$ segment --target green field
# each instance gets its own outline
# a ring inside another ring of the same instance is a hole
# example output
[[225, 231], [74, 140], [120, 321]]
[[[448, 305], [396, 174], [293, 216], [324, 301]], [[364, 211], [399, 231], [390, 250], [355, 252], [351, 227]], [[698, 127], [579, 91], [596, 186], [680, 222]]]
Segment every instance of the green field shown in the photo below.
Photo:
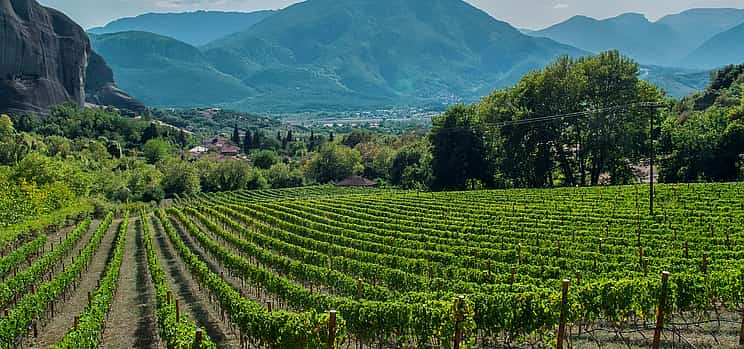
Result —
[[[203, 194], [177, 199], [166, 208], [146, 208], [100, 219], [84, 211], [66, 223], [52, 223], [37, 233], [20, 234], [14, 244], [1, 235], [0, 306], [9, 311], [0, 320], [0, 346], [79, 348], [110, 347], [152, 347], [158, 343], [179, 348], [328, 348], [331, 341], [337, 348], [452, 348], [458, 335], [460, 348], [556, 347], [562, 312], [565, 326], [564, 348], [649, 348], [654, 341], [658, 307], [663, 304], [665, 321], [659, 329], [661, 348], [738, 348], [743, 320], [737, 312], [744, 304], [743, 244], [744, 240], [744, 184], [658, 185], [655, 216], [648, 215], [648, 186], [639, 186], [428, 193], [379, 189], [343, 189], [330, 186]], [[671, 273], [665, 287], [662, 282], [662, 271]], [[336, 310], [335, 328], [329, 311]], [[563, 300], [564, 279], [569, 287]]]
[[[345, 193], [337, 189], [321, 192], [289, 190], [226, 193], [199, 197], [178, 208], [168, 209], [168, 215], [222, 264], [221, 270], [233, 273], [278, 298], [292, 320], [268, 315], [270, 320], [302, 322], [310, 314], [339, 310], [347, 337], [367, 343], [405, 343], [409, 345], [437, 345], [453, 340], [457, 297], [463, 294], [465, 303], [460, 304], [466, 341], [478, 346], [553, 342], [559, 321], [562, 279], [570, 280], [566, 316], [576, 341], [582, 341], [578, 328], [605, 328], [622, 333], [653, 325], [660, 295], [662, 270], [670, 272], [666, 310], [670, 317], [683, 314], [689, 319], [710, 318], [709, 313], [740, 309], [744, 289], [742, 274], [744, 196], [741, 185], [723, 184], [719, 185], [666, 185], [656, 187], [656, 216], [648, 215], [648, 187], [614, 187], [433, 193], [382, 191]], [[250, 322], [240, 324], [248, 331], [272, 331], [280, 347], [289, 337], [277, 327], [257, 328]], [[319, 324], [306, 320], [302, 333]], [[695, 334], [691, 340], [706, 341], [704, 334]], [[674, 319], [667, 326], [680, 326]], [[307, 194], [315, 198], [296, 199]]]

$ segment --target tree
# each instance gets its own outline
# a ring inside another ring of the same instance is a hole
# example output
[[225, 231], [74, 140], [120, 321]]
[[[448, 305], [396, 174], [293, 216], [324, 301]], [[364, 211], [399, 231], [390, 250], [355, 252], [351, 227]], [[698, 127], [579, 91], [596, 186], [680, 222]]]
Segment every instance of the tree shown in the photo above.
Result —
[[238, 146], [241, 144], [241, 140], [239, 131], [238, 126], [239, 125], [235, 124], [231, 140], [234, 145]]
[[[634, 106], [643, 102], [658, 102], [663, 100], [663, 94], [654, 86], [638, 78], [639, 65], [613, 51], [578, 59], [563, 57], [541, 71], [536, 71], [526, 75], [513, 87], [495, 91], [476, 106], [478, 124], [508, 124], [501, 127], [491, 127], [486, 142], [486, 157], [490, 158], [494, 176], [501, 186], [534, 187], [547, 187], [557, 185], [598, 185], [601, 178], [608, 178], [611, 184], [625, 184], [635, 181], [631, 165], [638, 164], [647, 157], [650, 147], [648, 132], [649, 109]], [[557, 115], [568, 115], [562, 118], [544, 118], [535, 123], [528, 120]]]
[[361, 157], [358, 151], [349, 148], [345, 146], [332, 143], [326, 143], [321, 146], [319, 150], [310, 160], [307, 165], [306, 174], [307, 177], [314, 180], [319, 183], [327, 183], [333, 181], [339, 181], [360, 172], [363, 168], [361, 164]]
[[432, 167], [434, 178], [432, 185], [434, 190], [466, 189], [471, 181], [479, 181], [488, 186], [492, 183], [493, 175], [491, 171], [484, 141], [483, 132], [480, 127], [474, 108], [460, 104], [452, 107], [442, 115], [433, 119], [433, 128], [429, 136], [432, 147]]
[[188, 138], [184, 130], [182, 129], [181, 129], [178, 135], [178, 140], [177, 138], [178, 143], [181, 148], [185, 148], [187, 146], [188, 142]]
[[279, 161], [279, 158], [275, 152], [270, 150], [262, 150], [255, 154], [253, 160], [254, 166], [263, 169], [268, 169]]
[[150, 164], [154, 164], [161, 160], [166, 158], [170, 152], [170, 145], [165, 141], [159, 138], [149, 140], [144, 144], [143, 148], [143, 152], [145, 157]]
[[243, 152], [247, 154], [250, 153], [251, 148], [252, 150], [253, 144], [252, 135], [250, 130], [246, 130], [245, 133], [243, 144]]
[[291, 143], [295, 141], [293, 135], [292, 130], [290, 129], [287, 134], [286, 139], [288, 143]]
[[332, 143], [333, 141], [334, 143], [334, 133], [332, 132], [330, 132], [328, 141]]
[[128, 172], [130, 174], [127, 184], [129, 196], [127, 199], [131, 200], [148, 202], [153, 201], [160, 201], [165, 197], [161, 186], [161, 182], [163, 179], [163, 175], [155, 166], [147, 164], [143, 164]]
[[264, 138], [265, 138], [262, 131], [258, 130], [254, 132], [253, 143], [253, 148], [256, 149], [261, 149], [264, 142]]
[[744, 106], [744, 97], [741, 92], [744, 85], [744, 65], [726, 67], [715, 73], [709, 86], [701, 93], [695, 94], [676, 103], [673, 109], [674, 113], [666, 118], [661, 125], [657, 148], [660, 160], [660, 180], [670, 182], [711, 181], [735, 181], [741, 179], [741, 173], [744, 148], [744, 120], [741, 111]]
[[[619, 110], [592, 114], [585, 120], [581, 159], [585, 161], [591, 184], [598, 185], [601, 173], [609, 173], [612, 184], [624, 184], [624, 174], [629, 170], [627, 162], [636, 162], [641, 159], [641, 154], [647, 154], [650, 144], [648, 140], [648, 108], [628, 108]], [[636, 103], [662, 100], [663, 95], [656, 87], [639, 79], [639, 65], [616, 51], [608, 51], [595, 56], [579, 59], [579, 66], [586, 79], [586, 89], [583, 96], [584, 105], [589, 109], [600, 109]]]
[[372, 142], [360, 143], [355, 146], [355, 149], [360, 152], [362, 164], [364, 165], [364, 176], [368, 178], [378, 179], [389, 179], [390, 175], [390, 170], [392, 166], [392, 162], [396, 152], [392, 147]]
[[160, 133], [158, 128], [156, 124], [154, 123], [150, 123], [147, 128], [143, 131], [141, 136], [140, 143], [143, 144], [152, 139], [158, 138], [160, 137]]
[[291, 169], [287, 164], [281, 163], [276, 163], [266, 173], [268, 182], [272, 188], [284, 188], [301, 187], [304, 183], [303, 173], [298, 169]]
[[417, 189], [426, 188], [430, 186], [432, 178], [430, 145], [426, 140], [407, 145], [399, 149], [393, 157], [390, 169], [390, 180], [395, 185], [411, 189], [415, 188]]
[[311, 130], [311, 133], [309, 138], [308, 149], [309, 151], [313, 151], [315, 148], [316, 142], [316, 138], [314, 133], [315, 132]]
[[[209, 191], [230, 191], [260, 187], [262, 181], [247, 162], [238, 160], [231, 160], [221, 162], [215, 166], [208, 169], [210, 171], [206, 175], [206, 179], [203, 183], [205, 188]], [[265, 185], [265, 178], [262, 183]]]
[[12, 119], [7, 114], [0, 114], [0, 141], [5, 142], [9, 141], [13, 135], [14, 135], [15, 131]]
[[289, 138], [288, 136], [283, 138], [280, 137], [281, 147], [282, 149], [286, 149], [289, 143]]
[[352, 148], [356, 147], [358, 144], [371, 142], [375, 137], [375, 133], [368, 130], [355, 129], [341, 141], [341, 144], [345, 145]]
[[181, 195], [197, 193], [201, 190], [200, 185], [200, 177], [197, 169], [192, 163], [173, 158], [158, 163], [159, 168], [163, 174], [162, 186], [163, 190], [167, 196], [171, 197], [175, 194]]

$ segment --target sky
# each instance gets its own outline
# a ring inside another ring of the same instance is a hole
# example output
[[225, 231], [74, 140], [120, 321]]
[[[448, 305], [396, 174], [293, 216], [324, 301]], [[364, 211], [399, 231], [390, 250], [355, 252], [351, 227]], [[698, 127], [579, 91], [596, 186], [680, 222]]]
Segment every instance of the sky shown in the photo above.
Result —
[[[576, 15], [584, 15], [596, 18], [606, 18], [629, 12], [643, 13], [653, 21], [665, 15], [677, 13], [690, 8], [705, 7], [723, 7], [744, 8], [744, 0], [466, 0], [500, 20], [506, 21], [516, 27], [528, 29], [541, 29], [562, 21]], [[266, 9], [279, 9], [300, 1], [294, 0], [38, 0], [43, 4], [62, 11], [86, 28], [103, 25], [114, 19], [136, 15], [148, 12], [176, 12], [200, 10], [252, 11]]]

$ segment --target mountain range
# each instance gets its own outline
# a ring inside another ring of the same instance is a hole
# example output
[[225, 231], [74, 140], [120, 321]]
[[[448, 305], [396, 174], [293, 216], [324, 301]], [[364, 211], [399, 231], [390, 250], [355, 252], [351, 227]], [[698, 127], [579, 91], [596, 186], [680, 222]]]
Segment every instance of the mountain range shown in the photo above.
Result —
[[[241, 110], [266, 112], [343, 111], [415, 106], [446, 106], [454, 103], [475, 101], [494, 89], [511, 85], [526, 73], [542, 67], [561, 55], [582, 56], [614, 48], [641, 63], [641, 77], [660, 86], [673, 96], [680, 97], [705, 87], [712, 69], [744, 60], [744, 50], [739, 44], [744, 34], [744, 9], [695, 9], [664, 17], [653, 23], [640, 14], [627, 14], [602, 20], [579, 16], [542, 30], [517, 29], [460, 0], [308, 0], [280, 10], [245, 13], [202, 11], [184, 13], [150, 14], [117, 20], [99, 28], [92, 28], [82, 43], [83, 58], [93, 62], [85, 79], [106, 81], [112, 88], [105, 95], [85, 86], [86, 98], [101, 105], [109, 98], [126, 95], [112, 81], [149, 106], [183, 108], [216, 106]], [[3, 47], [29, 38], [1, 42]], [[11, 78], [36, 76], [32, 74], [6, 75]], [[18, 0], [9, 3], [36, 3], [32, 0]], [[25, 49], [16, 45], [7, 51]]]
[[736, 30], [744, 21], [744, 10], [719, 8], [720, 9], [693, 9], [677, 14], [666, 16], [655, 22], [649, 21], [644, 15], [633, 13], [624, 14], [616, 17], [600, 20], [582, 16], [575, 16], [565, 21], [542, 30], [527, 32], [532, 36], [549, 38], [594, 53], [615, 49], [644, 64], [699, 69], [712, 69], [728, 64], [741, 63], [744, 56], [732, 54], [744, 38], [742, 29]]
[[710, 39], [686, 57], [683, 63], [688, 66], [694, 66], [706, 68], [715, 68], [730, 64], [744, 60], [744, 47], [742, 43], [744, 39], [744, 24], [741, 24], [716, 35]]
[[164, 106], [184, 106], [217, 105], [250, 111], [274, 111], [343, 110], [406, 105], [447, 104], [464, 100], [474, 100], [496, 88], [513, 84], [525, 73], [543, 66], [561, 55], [585, 55], [585, 51], [547, 39], [530, 37], [461, 0], [308, 0], [279, 11], [243, 31], [232, 34], [203, 46], [197, 47], [158, 35], [132, 32], [93, 36], [92, 44], [111, 64], [122, 86], [149, 104]]
[[246, 13], [242, 12], [200, 11], [183, 13], [148, 13], [137, 16], [118, 19], [109, 23], [102, 27], [90, 28], [88, 32], [94, 34], [107, 34], [128, 31], [144, 31], [171, 37], [195, 46], [203, 45], [228, 35], [245, 30], [274, 13], [274, 11], [259, 11]]

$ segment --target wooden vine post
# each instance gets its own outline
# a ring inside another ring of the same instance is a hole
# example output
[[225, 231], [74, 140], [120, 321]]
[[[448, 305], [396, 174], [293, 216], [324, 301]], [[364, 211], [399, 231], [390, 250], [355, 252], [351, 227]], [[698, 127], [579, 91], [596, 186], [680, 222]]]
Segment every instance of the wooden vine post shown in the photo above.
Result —
[[740, 331], [739, 344], [740, 346], [744, 346], [744, 309], [742, 309], [741, 312], [741, 318], [742, 316]]
[[568, 290], [570, 281], [566, 279], [562, 279], [562, 294], [561, 303], [560, 318], [559, 327], [557, 335], [557, 349], [563, 349], [563, 345], [565, 333], [567, 311], [568, 295]]
[[197, 329], [195, 334], [195, 338], [194, 342], [193, 349], [201, 349], [203, 340], [203, 333], [201, 329]]
[[180, 323], [180, 306], [179, 301], [177, 298], [175, 301], [176, 318], [176, 322], [179, 323]]
[[335, 349], [335, 343], [336, 325], [337, 327], [336, 320], [336, 310], [331, 310], [329, 313], [329, 325], [328, 344], [328, 348], [331, 349]]
[[666, 303], [667, 298], [668, 286], [668, 279], [670, 274], [667, 270], [662, 273], [662, 287], [657, 310], [657, 318], [653, 341], [652, 349], [659, 349], [661, 334], [663, 328], [664, 322], [664, 307]]
[[456, 315], [455, 330], [455, 335], [453, 349], [459, 349], [462, 341], [462, 332], [461, 323], [465, 320], [461, 310], [464, 300], [464, 295], [459, 295], [457, 301], [455, 308]]

